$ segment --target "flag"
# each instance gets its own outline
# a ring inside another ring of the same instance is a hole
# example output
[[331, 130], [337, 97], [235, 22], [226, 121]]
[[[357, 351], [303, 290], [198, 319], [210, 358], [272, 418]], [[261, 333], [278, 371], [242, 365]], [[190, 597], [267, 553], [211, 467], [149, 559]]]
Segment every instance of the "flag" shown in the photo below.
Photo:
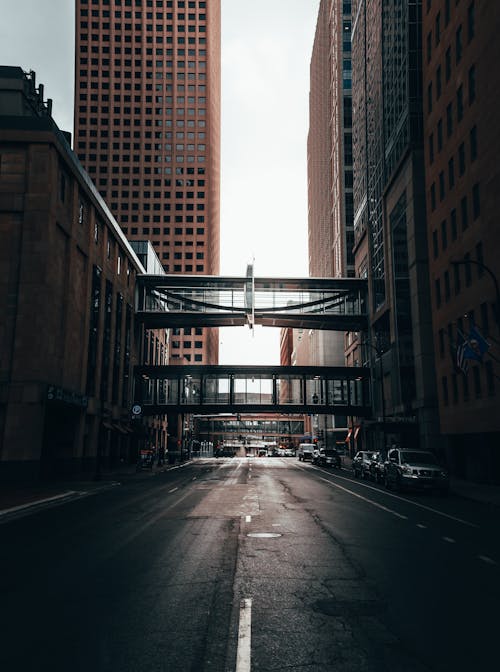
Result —
[[477, 327], [473, 324], [469, 332], [468, 338], [466, 339], [465, 358], [482, 362], [483, 356], [489, 349], [490, 345], [485, 339]]
[[462, 373], [466, 374], [468, 370], [468, 363], [467, 359], [465, 355], [467, 346], [467, 342], [464, 336], [460, 330], [458, 330], [457, 344], [456, 349], [456, 365], [458, 369], [462, 371]]

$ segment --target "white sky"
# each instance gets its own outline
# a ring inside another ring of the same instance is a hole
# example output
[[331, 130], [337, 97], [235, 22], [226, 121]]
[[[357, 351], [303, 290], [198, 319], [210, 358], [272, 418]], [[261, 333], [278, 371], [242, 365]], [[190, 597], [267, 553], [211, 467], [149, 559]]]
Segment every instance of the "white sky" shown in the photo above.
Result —
[[[246, 265], [254, 259], [255, 276], [307, 277], [307, 173], [306, 148], [308, 120], [309, 65], [319, 4], [317, 0], [222, 0], [222, 88], [221, 229], [221, 275], [245, 276]], [[2, 20], [0, 24], [0, 65], [19, 65], [25, 70], [34, 69], [37, 74], [37, 83], [45, 84], [45, 97], [53, 99], [53, 116], [61, 129], [72, 130], [73, 119], [74, 49], [74, 1], [69, 0], [2, 0]], [[220, 362], [226, 364], [271, 364], [279, 362], [279, 329], [256, 328], [253, 333], [246, 329], [221, 329]]]

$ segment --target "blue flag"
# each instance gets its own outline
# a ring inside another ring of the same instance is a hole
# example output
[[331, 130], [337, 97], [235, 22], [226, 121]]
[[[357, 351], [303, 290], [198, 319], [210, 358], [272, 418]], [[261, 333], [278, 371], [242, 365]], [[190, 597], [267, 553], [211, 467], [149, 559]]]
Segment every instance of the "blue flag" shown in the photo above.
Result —
[[484, 354], [488, 351], [490, 346], [489, 344], [482, 335], [477, 327], [473, 325], [470, 330], [468, 337], [465, 342], [465, 351], [464, 355], [465, 359], [470, 359], [482, 362]]
[[468, 362], [465, 356], [466, 349], [467, 347], [467, 343], [461, 331], [459, 329], [458, 332], [456, 350], [456, 366], [462, 373], [467, 374], [468, 368]]

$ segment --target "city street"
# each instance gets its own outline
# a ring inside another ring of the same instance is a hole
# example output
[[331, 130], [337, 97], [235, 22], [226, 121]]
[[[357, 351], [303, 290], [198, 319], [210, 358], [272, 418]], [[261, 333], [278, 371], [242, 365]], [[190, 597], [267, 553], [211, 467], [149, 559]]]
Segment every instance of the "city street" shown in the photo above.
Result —
[[198, 460], [179, 469], [124, 479], [120, 485], [0, 524], [0, 589], [2, 594], [0, 668], [8, 672], [230, 672], [302, 670], [309, 672], [440, 672], [494, 669], [500, 595], [500, 539], [498, 533], [498, 509], [458, 497], [390, 492], [372, 482], [355, 480], [349, 470], [326, 470], [290, 457]]

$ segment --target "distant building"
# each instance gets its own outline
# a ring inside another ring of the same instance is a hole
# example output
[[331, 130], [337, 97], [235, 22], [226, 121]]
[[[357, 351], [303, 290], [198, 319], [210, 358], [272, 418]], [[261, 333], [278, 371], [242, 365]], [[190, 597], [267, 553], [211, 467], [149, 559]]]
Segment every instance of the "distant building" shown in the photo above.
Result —
[[[133, 366], [140, 362], [141, 333], [136, 333], [134, 318], [135, 277], [145, 270], [67, 142], [68, 136], [60, 132], [50, 115], [50, 105], [43, 100], [43, 86], [36, 87], [34, 73], [25, 74], [20, 67], [2, 67], [0, 67], [0, 311], [3, 317], [0, 330], [0, 477], [57, 475], [86, 469], [98, 472], [103, 467], [134, 461], [142, 444], [166, 446], [165, 422], [155, 419], [134, 425], [131, 420]], [[154, 360], [168, 353], [154, 350]]]
[[[129, 240], [150, 240], [167, 273], [218, 275], [220, 261], [220, 0], [200, 1], [149, 0], [141, 3], [76, 0], [75, 151]], [[171, 359], [185, 362], [215, 365], [218, 361], [218, 329], [175, 329], [172, 338]]]
[[500, 75], [497, 65], [500, 61], [500, 16], [497, 3], [473, 1], [423, 3], [423, 70], [426, 189], [432, 318], [436, 358], [435, 372], [439, 403], [440, 428], [449, 464], [457, 474], [471, 478], [499, 482], [500, 478], [500, 283], [500, 167], [498, 158], [500, 149]]

